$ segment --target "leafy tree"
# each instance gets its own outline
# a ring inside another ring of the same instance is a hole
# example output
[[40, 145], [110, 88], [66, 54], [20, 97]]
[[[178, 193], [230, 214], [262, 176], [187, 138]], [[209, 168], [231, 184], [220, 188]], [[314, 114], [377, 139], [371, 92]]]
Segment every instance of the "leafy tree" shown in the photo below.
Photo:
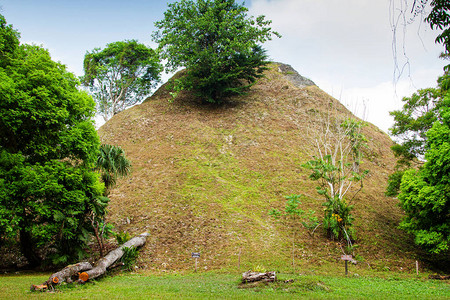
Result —
[[[362, 157], [361, 147], [365, 147], [365, 136], [360, 132], [364, 123], [351, 119], [344, 120], [334, 119], [328, 115], [315, 130], [314, 137], [316, 149], [314, 158], [302, 166], [313, 171], [309, 178], [315, 181], [318, 181], [317, 192], [325, 198], [323, 205], [325, 206], [324, 213], [323, 226], [330, 238], [347, 241], [349, 248], [352, 248], [352, 242], [354, 238], [354, 233], [352, 228], [353, 216], [350, 214], [353, 207], [350, 203], [357, 193], [363, 188], [362, 181], [368, 171], [359, 169]], [[346, 199], [348, 193], [353, 191], [353, 195], [350, 200]], [[353, 190], [352, 188], [356, 182], [360, 182], [360, 186]]]
[[[392, 146], [392, 150], [398, 159], [395, 172], [389, 176], [388, 183], [386, 190], [386, 195], [391, 196], [397, 196], [399, 192], [401, 180], [405, 170], [411, 167], [413, 163], [418, 166], [422, 165], [425, 152], [425, 146], [427, 138], [426, 133], [437, 119], [440, 104], [443, 97], [450, 88], [450, 84], [449, 75], [450, 67], [448, 64], [444, 69], [446, 74], [438, 79], [438, 89], [431, 88], [420, 90], [409, 98], [405, 97], [402, 101], [405, 102], [402, 110], [394, 111], [390, 113], [394, 118], [394, 126], [390, 129], [390, 133], [394, 136], [400, 138], [401, 142]], [[412, 19], [424, 14], [428, 4], [431, 9], [425, 19], [432, 29], [439, 29], [443, 31], [436, 39], [436, 43], [442, 44], [445, 50], [441, 57], [448, 57], [450, 54], [450, 17], [449, 13], [450, 7], [450, 3], [446, 0], [426, 0], [418, 1], [414, 0], [411, 7]], [[400, 8], [400, 14], [405, 14], [404, 8]]]
[[152, 49], [133, 40], [110, 43], [102, 50], [98, 48], [86, 54], [84, 61], [84, 70], [85, 74], [82, 78], [83, 84], [89, 87], [92, 94], [97, 104], [98, 111], [103, 117], [105, 121], [121, 111], [142, 101], [144, 97], [148, 95], [152, 89], [159, 80], [159, 75], [162, 68], [157, 53]]
[[78, 81], [73, 74], [67, 72], [64, 65], [52, 61], [48, 51], [38, 46], [19, 45], [18, 33], [11, 33], [11, 27], [6, 25], [1, 16], [0, 35], [8, 44], [2, 46], [0, 57], [2, 64], [0, 70], [0, 242], [9, 239], [14, 240], [18, 235], [22, 252], [32, 266], [42, 263], [42, 254], [51, 253], [51, 257], [55, 263], [76, 259], [81, 255], [91, 230], [88, 216], [94, 209], [99, 214], [105, 214], [104, 208], [107, 204], [107, 198], [102, 198], [104, 187], [100, 182], [97, 173], [93, 171], [99, 147], [99, 140], [92, 121], [95, 105], [91, 97], [77, 89]]
[[401, 178], [405, 170], [413, 166], [421, 166], [423, 163], [424, 155], [426, 150], [427, 132], [438, 119], [439, 111], [443, 97], [448, 91], [450, 81], [447, 73], [438, 79], [438, 88], [421, 89], [410, 97], [406, 97], [401, 100], [405, 103], [402, 110], [397, 110], [389, 113], [394, 117], [394, 124], [390, 131], [392, 136], [399, 138], [399, 143], [394, 144], [391, 148], [398, 159], [395, 172], [389, 176], [388, 185], [386, 191], [386, 195], [391, 196], [397, 196], [399, 191]]
[[438, 29], [442, 30], [442, 33], [438, 35], [436, 39], [436, 43], [443, 44], [445, 49], [444, 55], [450, 55], [450, 13], [449, 15], [450, 7], [450, 2], [447, 0], [432, 0], [430, 4], [432, 8], [431, 12], [428, 15], [425, 20], [430, 25], [431, 29]]
[[[394, 134], [400, 134], [406, 133], [406, 140], [400, 145], [393, 146], [395, 153], [401, 157], [400, 166], [409, 167], [416, 157], [423, 159], [424, 163], [418, 170], [411, 170], [400, 169], [390, 176], [387, 194], [394, 195], [400, 190], [398, 197], [406, 215], [400, 226], [414, 235], [416, 244], [435, 254], [442, 253], [448, 253], [450, 240], [449, 185], [450, 145], [449, 141], [450, 99], [450, 64], [443, 68], [446, 74], [438, 80], [439, 86], [438, 90], [429, 89], [420, 91], [412, 97], [407, 99], [403, 111], [393, 113], [396, 123], [392, 130]], [[412, 7], [413, 18], [424, 13], [428, 3], [432, 10], [425, 19], [432, 29], [442, 29], [435, 42], [444, 45], [444, 52], [441, 56], [447, 58], [450, 54], [450, 2], [446, 0], [428, 0], [418, 1], [414, 0]]]
[[14, 55], [19, 44], [19, 39], [20, 35], [11, 25], [7, 25], [6, 21], [4, 16], [0, 15], [0, 67], [3, 67], [10, 62]]
[[415, 243], [431, 252], [436, 254], [449, 252], [450, 240], [450, 93], [447, 94], [439, 111], [439, 120], [435, 122], [430, 130], [426, 134], [427, 139], [425, 156], [426, 161], [423, 167], [417, 171], [415, 170], [407, 170], [403, 176], [401, 182], [399, 198], [403, 209], [405, 210], [406, 216], [400, 225], [404, 229], [415, 236]]
[[159, 30], [153, 34], [154, 41], [158, 42], [162, 58], [168, 60], [167, 69], [173, 71], [180, 67], [184, 67], [188, 70], [185, 76], [174, 81], [173, 86], [175, 96], [180, 90], [192, 90], [206, 102], [221, 103], [227, 96], [243, 94], [262, 74], [268, 62], [265, 51], [259, 44], [271, 39], [272, 35], [280, 36], [269, 27], [271, 21], [266, 21], [263, 15], [256, 18], [246, 16], [248, 9], [232, 0], [181, 0], [181, 1], [169, 4], [162, 20], [154, 24]]
[[410, 165], [412, 160], [418, 157], [423, 157], [425, 150], [426, 133], [437, 119], [436, 114], [438, 110], [437, 104], [441, 101], [439, 89], [429, 88], [427, 89], [422, 89], [415, 93], [410, 97], [406, 97], [401, 100], [405, 103], [402, 110], [397, 110], [389, 113], [394, 117], [394, 124], [390, 131], [391, 135], [398, 137], [402, 140], [402, 144], [393, 146], [393, 150], [396, 156], [403, 156], [402, 163]]

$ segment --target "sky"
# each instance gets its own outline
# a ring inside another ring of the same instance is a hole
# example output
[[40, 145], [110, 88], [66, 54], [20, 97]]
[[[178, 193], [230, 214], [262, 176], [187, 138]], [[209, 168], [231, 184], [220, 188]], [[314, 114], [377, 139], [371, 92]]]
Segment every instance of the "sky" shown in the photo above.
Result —
[[[405, 28], [403, 19], [396, 20], [406, 0], [246, 0], [245, 4], [252, 16], [264, 15], [272, 21], [272, 28], [283, 36], [263, 44], [271, 60], [292, 65], [301, 75], [310, 78], [323, 90], [339, 100], [357, 115], [374, 124], [387, 133], [393, 122], [388, 112], [402, 108], [402, 98], [421, 88], [435, 87], [437, 77], [443, 73], [443, 67], [447, 62], [437, 58], [444, 48], [434, 43], [437, 32], [432, 30], [418, 18]], [[12, 26], [21, 33], [21, 42], [41, 45], [49, 50], [53, 59], [66, 65], [69, 70], [79, 76], [83, 75], [83, 59], [87, 51], [105, 47], [108, 43], [128, 39], [134, 39], [153, 47], [157, 46], [151, 39], [151, 33], [155, 30], [154, 22], [162, 19], [168, 3], [175, 1], [154, 0], [0, 0], [0, 12]], [[398, 79], [395, 64], [406, 68]], [[397, 41], [393, 39], [392, 23], [397, 23], [396, 31]], [[393, 45], [396, 45], [397, 53], [394, 60]], [[167, 80], [171, 74], [163, 75], [163, 80]], [[407, 13], [406, 22], [411, 17]]]

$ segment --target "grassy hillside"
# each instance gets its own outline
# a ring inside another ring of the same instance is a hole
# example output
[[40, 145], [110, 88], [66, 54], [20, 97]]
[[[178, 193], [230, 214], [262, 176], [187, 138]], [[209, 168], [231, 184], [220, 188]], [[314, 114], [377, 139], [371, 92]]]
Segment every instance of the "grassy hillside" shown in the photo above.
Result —
[[[339, 115], [352, 115], [345, 107], [314, 85], [301, 88], [292, 80], [292, 72], [273, 64], [263, 80], [254, 86], [248, 95], [234, 98], [222, 106], [202, 105], [189, 92], [181, 93], [174, 101], [164, 85], [151, 97], [141, 104], [118, 114], [98, 130], [103, 142], [123, 147], [133, 164], [133, 172], [128, 178], [121, 180], [110, 196], [109, 220], [120, 230], [132, 233], [150, 232], [151, 236], [141, 253], [140, 262], [142, 267], [152, 270], [183, 270], [192, 268], [191, 252], [202, 252], [199, 267], [203, 269], [237, 269], [239, 265], [244, 269], [262, 266], [268, 269], [289, 269], [291, 258], [291, 232], [279, 222], [274, 221], [267, 213], [272, 208], [283, 209], [285, 202], [284, 196], [295, 193], [305, 194], [302, 201], [304, 209], [313, 208], [322, 217], [322, 201], [315, 191], [314, 184], [308, 178], [309, 172], [300, 165], [312, 158], [313, 148], [309, 127], [320, 120], [315, 119], [316, 113], [328, 111], [331, 102]], [[414, 268], [414, 255], [412, 243], [397, 227], [402, 215], [395, 199], [384, 197], [384, 191], [387, 177], [393, 170], [395, 160], [390, 150], [391, 139], [372, 124], [363, 129], [369, 143], [362, 167], [370, 170], [364, 189], [353, 201], [359, 260], [365, 261], [361, 266], [381, 269], [408, 270]], [[301, 229], [295, 249], [296, 262], [300, 267], [336, 264], [342, 252], [338, 244], [326, 239], [321, 231], [313, 238]]]

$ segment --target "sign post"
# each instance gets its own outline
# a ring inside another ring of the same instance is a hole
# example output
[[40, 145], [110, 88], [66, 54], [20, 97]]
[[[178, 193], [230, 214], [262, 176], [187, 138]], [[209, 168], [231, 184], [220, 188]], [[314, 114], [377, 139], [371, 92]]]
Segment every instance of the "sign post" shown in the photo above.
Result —
[[340, 257], [342, 258], [340, 259], [345, 261], [345, 275], [348, 275], [348, 261], [351, 261], [353, 259], [352, 256], [353, 255], [343, 255]]
[[195, 272], [197, 272], [198, 257], [199, 259], [200, 257], [200, 253], [198, 252], [192, 252], [191, 256], [193, 257], [191, 258], [195, 258]]

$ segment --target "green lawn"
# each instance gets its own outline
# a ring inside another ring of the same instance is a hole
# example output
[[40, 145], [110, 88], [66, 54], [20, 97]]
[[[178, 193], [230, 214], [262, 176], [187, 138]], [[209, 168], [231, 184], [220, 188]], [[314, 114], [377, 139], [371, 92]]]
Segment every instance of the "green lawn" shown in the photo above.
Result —
[[[240, 285], [240, 275], [222, 274], [210, 272], [203, 273], [180, 275], [153, 275], [133, 274], [119, 275], [112, 277], [105, 277], [95, 282], [81, 286], [73, 285], [64, 286], [54, 293], [29, 292], [29, 287], [33, 284], [40, 284], [48, 278], [49, 274], [31, 275], [8, 275], [0, 276], [0, 299], [34, 299], [42, 298], [67, 299], [176, 299], [253, 299], [334, 298], [356, 299], [361, 298], [390, 299], [406, 299], [410, 298], [431, 299], [450, 299], [450, 282], [421, 279], [401, 278], [357, 277], [302, 275], [279, 274], [280, 282], [263, 285]], [[292, 283], [284, 283], [289, 279], [294, 279]]]

